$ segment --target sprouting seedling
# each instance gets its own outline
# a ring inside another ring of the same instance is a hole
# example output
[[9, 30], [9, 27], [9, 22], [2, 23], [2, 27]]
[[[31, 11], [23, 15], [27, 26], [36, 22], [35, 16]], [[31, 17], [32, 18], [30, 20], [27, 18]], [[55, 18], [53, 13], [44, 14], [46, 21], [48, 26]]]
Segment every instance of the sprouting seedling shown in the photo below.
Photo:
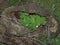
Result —
[[30, 15], [27, 13], [22, 12], [21, 14], [20, 12], [20, 18], [21, 24], [32, 30], [37, 28], [41, 25], [45, 25], [46, 23], [46, 18], [45, 17], [41, 17], [37, 15], [33, 14], [35, 15]]

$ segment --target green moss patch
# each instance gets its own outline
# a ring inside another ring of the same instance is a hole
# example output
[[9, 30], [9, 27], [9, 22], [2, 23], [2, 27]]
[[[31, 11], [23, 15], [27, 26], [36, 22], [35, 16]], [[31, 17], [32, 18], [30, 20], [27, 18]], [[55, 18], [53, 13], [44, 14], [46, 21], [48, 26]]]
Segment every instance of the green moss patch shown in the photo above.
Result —
[[45, 25], [46, 23], [46, 18], [45, 17], [41, 17], [37, 15], [29, 15], [28, 13], [22, 12], [20, 14], [20, 18], [21, 24], [32, 30], [37, 28], [41, 25]]

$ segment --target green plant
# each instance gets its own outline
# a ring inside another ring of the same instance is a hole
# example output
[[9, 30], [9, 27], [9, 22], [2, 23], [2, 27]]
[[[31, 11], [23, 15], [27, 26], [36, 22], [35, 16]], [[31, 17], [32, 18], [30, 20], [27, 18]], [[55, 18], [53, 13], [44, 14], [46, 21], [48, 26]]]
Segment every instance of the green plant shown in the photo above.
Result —
[[11, 6], [15, 4], [17, 1], [17, 3], [22, 1], [20, 0], [11, 0], [9, 5]]
[[57, 36], [57, 37], [50, 39], [50, 42], [47, 37], [38, 37], [38, 41], [39, 40], [46, 44], [47, 45], [49, 43], [53, 43], [55, 45], [60, 45], [60, 37]]
[[60, 45], [60, 37], [56, 36], [58, 37], [52, 39], [51, 42], [52, 42], [56, 45]]
[[21, 12], [20, 14], [20, 18], [21, 24], [22, 24], [28, 28], [32, 30], [39, 27], [41, 25], [45, 25], [46, 23], [46, 18], [45, 17], [41, 17], [37, 15], [28, 15], [30, 14], [23, 12], [25, 13]]

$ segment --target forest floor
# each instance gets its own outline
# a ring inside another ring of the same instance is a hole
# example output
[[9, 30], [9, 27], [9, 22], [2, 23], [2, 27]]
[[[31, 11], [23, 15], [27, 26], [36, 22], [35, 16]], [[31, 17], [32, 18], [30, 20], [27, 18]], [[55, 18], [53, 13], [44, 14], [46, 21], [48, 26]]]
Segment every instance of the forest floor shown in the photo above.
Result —
[[[29, 0], [40, 4], [42, 6], [47, 9], [52, 13], [55, 14], [60, 24], [60, 0], [49, 0], [49, 1], [48, 0]], [[4, 11], [4, 9], [10, 7], [11, 0], [0, 0], [0, 14]], [[18, 5], [19, 3], [15, 3], [12, 6], [14, 5], [16, 6], [16, 5]], [[57, 45], [60, 45], [60, 43], [58, 43]], [[58, 39], [60, 39], [59, 37]], [[58, 40], [57, 42], [59, 42]], [[31, 44], [32, 42], [30, 42]], [[59, 34], [60, 37], [60, 34]], [[15, 40], [13, 39], [13, 40]], [[14, 43], [14, 41], [13, 42]], [[13, 38], [13, 37], [12, 37]], [[18, 39], [19, 40], [19, 39]], [[23, 39], [22, 39], [23, 40]], [[25, 43], [25, 42], [24, 42]], [[28, 42], [29, 43], [29, 42]]]

